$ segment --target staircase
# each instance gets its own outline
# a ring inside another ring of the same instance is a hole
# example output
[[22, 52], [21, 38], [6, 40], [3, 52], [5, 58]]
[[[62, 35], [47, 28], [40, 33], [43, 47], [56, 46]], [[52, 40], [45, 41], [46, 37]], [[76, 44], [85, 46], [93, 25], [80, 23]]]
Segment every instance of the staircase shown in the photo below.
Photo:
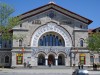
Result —
[[66, 66], [49, 66], [51, 67], [47, 66], [35, 66], [31, 68], [36, 69], [70, 69], [72, 67]]

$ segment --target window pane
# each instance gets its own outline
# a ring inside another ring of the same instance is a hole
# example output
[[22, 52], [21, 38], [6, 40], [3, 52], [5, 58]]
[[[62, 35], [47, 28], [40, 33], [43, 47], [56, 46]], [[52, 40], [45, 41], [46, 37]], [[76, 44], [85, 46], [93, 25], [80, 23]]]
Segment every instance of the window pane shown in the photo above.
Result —
[[22, 47], [22, 40], [19, 40], [19, 47]]
[[100, 61], [100, 55], [99, 57], [99, 63]]
[[52, 35], [50, 33], [50, 46], [52, 46]]
[[49, 40], [48, 35], [46, 35], [46, 46], [48, 46]]
[[80, 46], [83, 47], [83, 40], [80, 41]]
[[58, 41], [59, 43], [58, 39], [58, 36], [56, 36], [56, 46], [58, 46]]
[[93, 64], [94, 60], [93, 56], [90, 56], [90, 62], [92, 62]]
[[55, 35], [53, 35], [53, 46], [55, 46], [55, 39], [56, 41]]

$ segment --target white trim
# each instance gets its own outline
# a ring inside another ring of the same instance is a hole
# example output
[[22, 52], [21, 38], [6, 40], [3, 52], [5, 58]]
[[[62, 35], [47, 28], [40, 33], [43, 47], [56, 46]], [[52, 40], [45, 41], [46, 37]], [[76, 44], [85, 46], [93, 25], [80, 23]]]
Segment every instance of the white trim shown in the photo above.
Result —
[[50, 22], [50, 23], [47, 24], [38, 28], [33, 35], [31, 41], [31, 47], [38, 47], [38, 42], [40, 38], [44, 33], [51, 32], [55, 32], [59, 34], [63, 37], [65, 43], [65, 47], [72, 47], [72, 42], [71, 38], [69, 34], [66, 30], [59, 26], [55, 23]]

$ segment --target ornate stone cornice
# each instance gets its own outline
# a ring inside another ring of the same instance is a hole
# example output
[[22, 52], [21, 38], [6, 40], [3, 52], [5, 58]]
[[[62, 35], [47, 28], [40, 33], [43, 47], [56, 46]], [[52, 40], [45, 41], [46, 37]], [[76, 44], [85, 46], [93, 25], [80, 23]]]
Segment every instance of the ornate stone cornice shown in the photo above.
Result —
[[32, 50], [33, 50], [32, 53], [34, 55], [40, 52], [45, 52], [45, 54], [48, 54], [49, 52], [53, 52], [57, 54], [57, 53], [62, 52], [63, 52], [68, 55], [69, 55], [70, 51], [70, 48], [68, 47], [62, 47], [56, 46], [58, 47], [54, 46], [56, 47], [51, 46], [49, 47], [50, 46], [46, 47], [45, 46], [43, 47], [33, 47]]

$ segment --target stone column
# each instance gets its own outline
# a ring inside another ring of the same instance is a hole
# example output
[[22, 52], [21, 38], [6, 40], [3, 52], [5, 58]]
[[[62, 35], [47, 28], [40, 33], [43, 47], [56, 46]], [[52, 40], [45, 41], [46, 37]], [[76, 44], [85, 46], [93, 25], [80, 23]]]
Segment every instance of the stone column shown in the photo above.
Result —
[[58, 59], [55, 59], [55, 65], [58, 66]]
[[48, 66], [48, 59], [45, 59], [45, 65]]
[[55, 57], [55, 65], [58, 66], [58, 57]]
[[48, 57], [46, 55], [45, 60], [45, 66], [48, 66]]

